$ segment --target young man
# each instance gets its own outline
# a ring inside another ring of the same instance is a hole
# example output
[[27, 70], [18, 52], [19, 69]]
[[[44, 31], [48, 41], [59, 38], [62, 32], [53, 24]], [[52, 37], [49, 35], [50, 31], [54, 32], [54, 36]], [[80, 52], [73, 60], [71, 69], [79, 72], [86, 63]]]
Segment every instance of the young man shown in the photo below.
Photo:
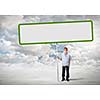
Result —
[[69, 69], [70, 65], [71, 57], [68, 52], [68, 48], [66, 47], [64, 47], [64, 52], [62, 53], [62, 57], [58, 59], [62, 60], [62, 81], [64, 81], [65, 79], [65, 70], [66, 72], [66, 79], [68, 82], [69, 80]]

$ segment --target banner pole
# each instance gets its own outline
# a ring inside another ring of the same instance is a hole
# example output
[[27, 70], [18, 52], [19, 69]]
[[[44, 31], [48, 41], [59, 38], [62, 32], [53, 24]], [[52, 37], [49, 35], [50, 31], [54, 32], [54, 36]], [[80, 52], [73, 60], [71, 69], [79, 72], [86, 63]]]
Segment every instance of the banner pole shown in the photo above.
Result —
[[57, 57], [57, 42], [56, 44], [56, 48], [55, 46], [56, 50], [55, 49], [56, 53], [56, 58], [57, 70], [57, 81], [60, 82], [59, 79], [59, 69]]

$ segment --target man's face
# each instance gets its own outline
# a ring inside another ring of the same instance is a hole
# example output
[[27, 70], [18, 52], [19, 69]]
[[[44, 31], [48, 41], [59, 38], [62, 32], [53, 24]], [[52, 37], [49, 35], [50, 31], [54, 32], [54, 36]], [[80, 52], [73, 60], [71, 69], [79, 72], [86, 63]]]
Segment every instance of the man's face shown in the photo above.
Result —
[[67, 54], [68, 52], [68, 50], [64, 49], [64, 54]]

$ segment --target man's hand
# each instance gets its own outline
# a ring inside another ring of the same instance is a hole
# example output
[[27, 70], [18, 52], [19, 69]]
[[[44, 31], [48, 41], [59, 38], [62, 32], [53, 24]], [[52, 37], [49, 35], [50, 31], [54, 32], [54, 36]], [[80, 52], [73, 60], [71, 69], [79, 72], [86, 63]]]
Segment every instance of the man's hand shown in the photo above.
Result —
[[57, 56], [58, 59], [61, 60], [63, 59]]

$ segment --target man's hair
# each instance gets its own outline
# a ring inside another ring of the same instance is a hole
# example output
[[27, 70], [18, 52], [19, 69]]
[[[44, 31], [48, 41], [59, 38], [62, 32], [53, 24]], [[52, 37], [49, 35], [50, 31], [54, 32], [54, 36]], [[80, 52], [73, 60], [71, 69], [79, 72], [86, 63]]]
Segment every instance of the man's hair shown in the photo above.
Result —
[[67, 50], [65, 51], [68, 51], [68, 48], [66, 47], [63, 48]]

